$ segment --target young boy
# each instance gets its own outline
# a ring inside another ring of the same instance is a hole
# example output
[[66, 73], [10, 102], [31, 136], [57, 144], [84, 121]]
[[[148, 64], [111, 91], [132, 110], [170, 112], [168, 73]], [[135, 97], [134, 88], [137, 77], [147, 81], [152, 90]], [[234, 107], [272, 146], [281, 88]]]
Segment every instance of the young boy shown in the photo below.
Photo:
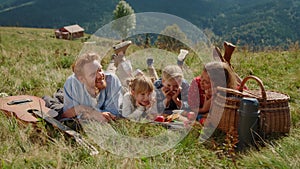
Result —
[[166, 67], [165, 67], [162, 72], [162, 78], [154, 82], [155, 88], [156, 86], [156, 91], [157, 105], [158, 113], [167, 114], [172, 114], [174, 109], [175, 110], [187, 110], [189, 109], [188, 102], [188, 97], [189, 83], [184, 80], [182, 69], [177, 65], [170, 65]]

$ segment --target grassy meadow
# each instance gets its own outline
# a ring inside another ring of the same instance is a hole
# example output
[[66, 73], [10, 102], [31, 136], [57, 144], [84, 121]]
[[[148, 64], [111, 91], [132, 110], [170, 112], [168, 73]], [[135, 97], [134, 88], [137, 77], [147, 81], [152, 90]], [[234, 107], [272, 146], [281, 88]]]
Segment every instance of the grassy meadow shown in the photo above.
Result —
[[[252, 74], [261, 78], [267, 90], [279, 91], [287, 94], [291, 97], [290, 104], [292, 119], [292, 125], [289, 135], [273, 139], [265, 140], [266, 144], [258, 150], [254, 148], [244, 153], [233, 152], [231, 147], [233, 143], [229, 140], [219, 140], [217, 136], [208, 140], [204, 143], [200, 143], [198, 139], [201, 126], [195, 126], [187, 136], [173, 148], [166, 152], [153, 157], [137, 158], [127, 158], [115, 155], [98, 147], [99, 155], [92, 156], [79, 145], [59, 131], [40, 121], [36, 125], [20, 123], [14, 118], [9, 118], [0, 112], [0, 168], [129, 168], [186, 168], [190, 169], [197, 168], [300, 168], [300, 92], [300, 49], [298, 43], [291, 43], [288, 51], [283, 51], [277, 48], [273, 50], [266, 50], [262, 52], [250, 52], [243, 48], [237, 48], [233, 55], [232, 62], [236, 71], [242, 77]], [[57, 89], [62, 87], [66, 78], [71, 74], [71, 65], [82, 48], [85, 38], [72, 41], [55, 39], [54, 30], [46, 29], [0, 27], [0, 93], [5, 93], [9, 95], [33, 95], [41, 97], [45, 95], [52, 95]], [[134, 126], [125, 122], [116, 122], [115, 127], [122, 126], [127, 126], [128, 133], [135, 136], [144, 135], [143, 131], [135, 131], [136, 127], [141, 130], [142, 126]], [[147, 135], [155, 135], [158, 129], [154, 129], [150, 127], [144, 127]], [[188, 57], [186, 64], [192, 67], [198, 64], [193, 61], [192, 57]], [[104, 64], [108, 63], [109, 57], [103, 60]], [[255, 84], [250, 83], [249, 87], [256, 88]], [[198, 72], [194, 72], [196, 77]]]

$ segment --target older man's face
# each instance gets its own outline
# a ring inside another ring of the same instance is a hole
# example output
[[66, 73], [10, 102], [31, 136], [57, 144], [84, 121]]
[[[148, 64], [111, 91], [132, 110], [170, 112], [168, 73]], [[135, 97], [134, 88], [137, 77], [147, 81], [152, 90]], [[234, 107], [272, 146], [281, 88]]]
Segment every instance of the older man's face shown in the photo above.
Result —
[[98, 92], [95, 90], [99, 90], [99, 91], [105, 88], [106, 86], [105, 76], [101, 66], [99, 62], [95, 60], [95, 61], [92, 62], [84, 65], [83, 67], [84, 77], [84, 83], [88, 89], [89, 91], [93, 91]]

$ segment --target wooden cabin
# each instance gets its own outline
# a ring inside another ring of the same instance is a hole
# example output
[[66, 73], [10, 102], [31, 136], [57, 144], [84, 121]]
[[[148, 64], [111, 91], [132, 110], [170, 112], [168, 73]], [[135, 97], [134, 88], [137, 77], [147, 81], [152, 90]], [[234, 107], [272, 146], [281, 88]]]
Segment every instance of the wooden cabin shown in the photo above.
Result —
[[55, 30], [55, 34], [56, 38], [60, 39], [64, 39], [71, 40], [77, 38], [79, 38], [84, 36], [84, 29], [78, 25], [77, 24], [73, 25], [65, 26], [61, 28]]

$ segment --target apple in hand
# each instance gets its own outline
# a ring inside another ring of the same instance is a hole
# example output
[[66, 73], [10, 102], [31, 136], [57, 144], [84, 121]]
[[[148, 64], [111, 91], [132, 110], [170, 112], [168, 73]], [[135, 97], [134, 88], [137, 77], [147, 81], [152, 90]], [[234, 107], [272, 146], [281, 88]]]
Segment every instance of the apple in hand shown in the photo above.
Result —
[[154, 121], [160, 122], [164, 122], [165, 120], [164, 116], [156, 116], [156, 117]]

